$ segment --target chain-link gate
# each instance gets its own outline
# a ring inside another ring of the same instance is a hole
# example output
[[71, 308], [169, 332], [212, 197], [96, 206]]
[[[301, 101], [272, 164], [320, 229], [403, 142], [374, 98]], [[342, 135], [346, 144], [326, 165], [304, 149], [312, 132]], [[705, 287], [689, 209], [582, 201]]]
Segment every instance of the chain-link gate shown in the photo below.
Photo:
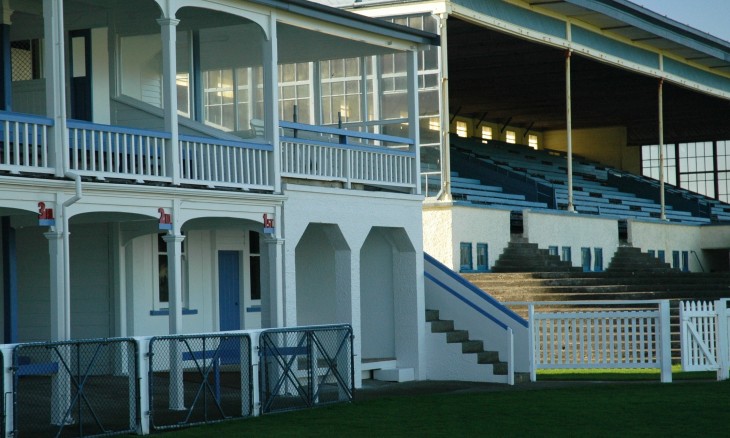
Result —
[[154, 429], [166, 429], [251, 416], [253, 412], [252, 405], [251, 340], [248, 334], [215, 334], [211, 335], [165, 336], [152, 338], [149, 345], [150, 367], [149, 385], [150, 395], [150, 423]]
[[103, 339], [47, 343], [20, 344], [13, 349], [14, 406], [13, 411], [14, 436], [45, 436], [68, 437], [95, 436], [134, 432], [139, 422], [137, 351], [136, 343], [131, 339]]
[[354, 387], [352, 344], [352, 328], [348, 325], [310, 327], [298, 329], [277, 329], [267, 330], [261, 333], [259, 349], [260, 365], [260, 400], [262, 413], [301, 409], [324, 404], [351, 401]]

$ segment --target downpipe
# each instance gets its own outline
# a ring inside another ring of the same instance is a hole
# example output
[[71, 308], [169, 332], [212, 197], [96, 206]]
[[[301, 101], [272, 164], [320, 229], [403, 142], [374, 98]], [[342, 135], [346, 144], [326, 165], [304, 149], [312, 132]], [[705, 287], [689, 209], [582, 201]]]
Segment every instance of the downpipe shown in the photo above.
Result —
[[[64, 172], [64, 176], [75, 181], [75, 195], [68, 199], [62, 204], [63, 236], [64, 279], [64, 306], [66, 315], [71, 315], [70, 296], [70, 242], [69, 219], [67, 213], [68, 208], [83, 198], [83, 195], [80, 175], [74, 172], [68, 171]], [[64, 330], [64, 340], [70, 340], [70, 318], [66, 318]]]

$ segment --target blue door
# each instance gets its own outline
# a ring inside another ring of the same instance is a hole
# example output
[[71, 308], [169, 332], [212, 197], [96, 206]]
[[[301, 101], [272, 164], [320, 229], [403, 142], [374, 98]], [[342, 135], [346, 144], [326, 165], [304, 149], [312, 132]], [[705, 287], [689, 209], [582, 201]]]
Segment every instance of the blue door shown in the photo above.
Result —
[[220, 331], [233, 330], [238, 330], [241, 328], [240, 319], [240, 255], [239, 251], [218, 251], [218, 269], [219, 297]]

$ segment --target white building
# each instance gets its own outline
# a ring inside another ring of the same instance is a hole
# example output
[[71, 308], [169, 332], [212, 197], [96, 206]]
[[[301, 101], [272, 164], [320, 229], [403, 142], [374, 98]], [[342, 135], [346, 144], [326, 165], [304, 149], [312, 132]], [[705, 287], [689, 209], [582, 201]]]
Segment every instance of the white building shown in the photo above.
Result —
[[[0, 115], [0, 215], [2, 222], [3, 335], [5, 343], [182, 333], [349, 322], [354, 329], [356, 358], [371, 362], [386, 358], [419, 375], [423, 353], [423, 267], [417, 130], [416, 55], [421, 48], [438, 42], [436, 36], [303, 1], [185, 0], [3, 0], [2, 5], [2, 111]], [[397, 77], [384, 73], [386, 64], [402, 63], [408, 73]]]

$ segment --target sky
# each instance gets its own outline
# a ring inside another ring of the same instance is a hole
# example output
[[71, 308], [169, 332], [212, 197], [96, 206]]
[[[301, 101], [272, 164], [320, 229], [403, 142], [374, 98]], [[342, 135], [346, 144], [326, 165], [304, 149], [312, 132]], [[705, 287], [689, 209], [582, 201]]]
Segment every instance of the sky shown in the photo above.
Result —
[[730, 0], [630, 0], [630, 1], [679, 22], [727, 41], [730, 41]]

